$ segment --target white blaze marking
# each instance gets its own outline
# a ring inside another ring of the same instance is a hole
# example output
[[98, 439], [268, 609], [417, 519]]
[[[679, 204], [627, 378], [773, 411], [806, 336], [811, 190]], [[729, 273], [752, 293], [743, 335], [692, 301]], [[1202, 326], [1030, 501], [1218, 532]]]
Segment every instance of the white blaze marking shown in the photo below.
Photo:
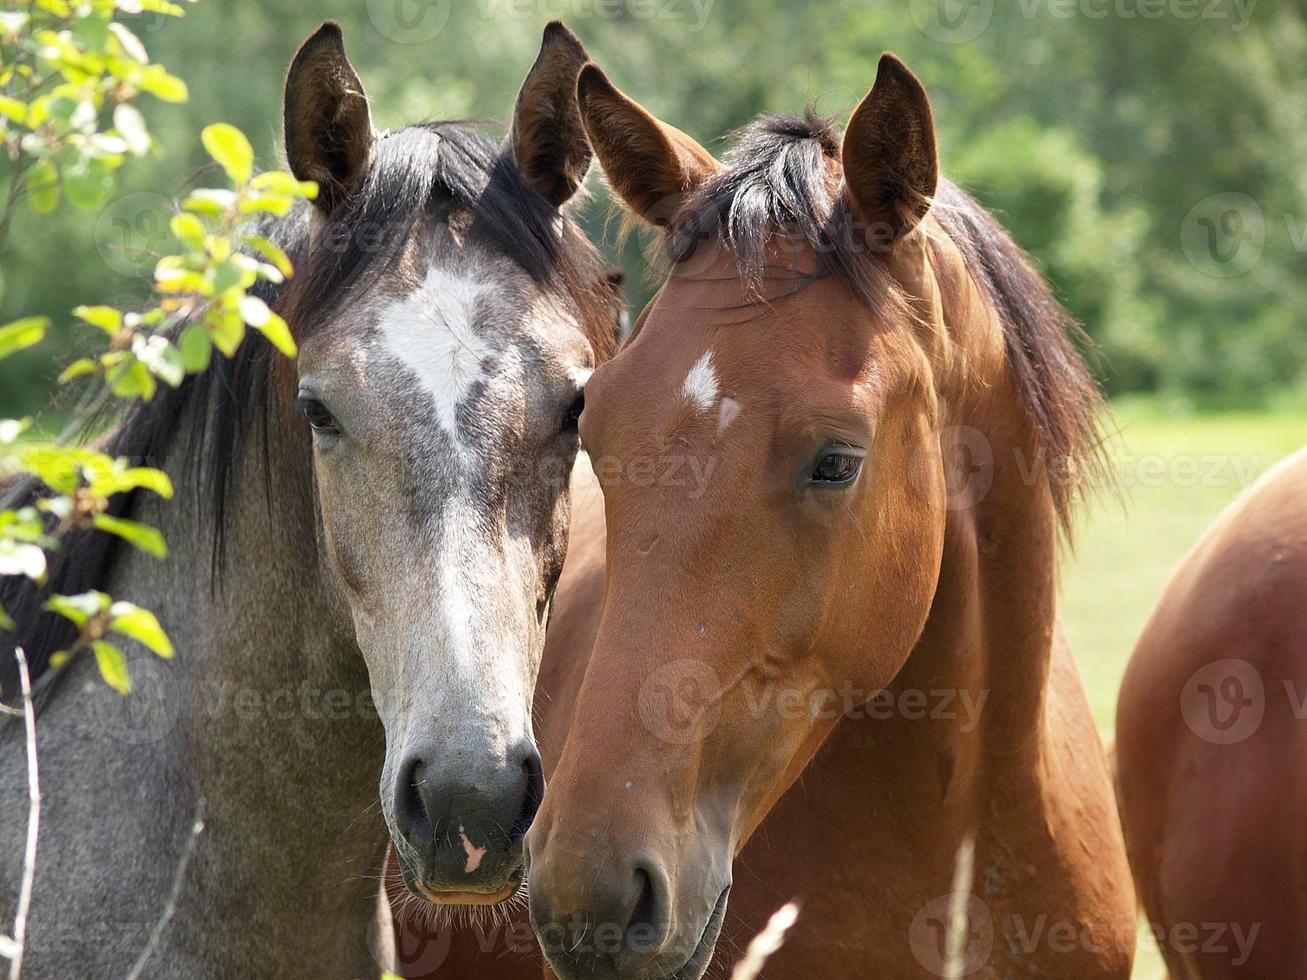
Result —
[[387, 352], [413, 372], [432, 397], [441, 427], [457, 442], [456, 410], [474, 385], [486, 377], [481, 363], [492, 351], [474, 329], [472, 320], [478, 298], [488, 290], [487, 286], [466, 276], [454, 275], [443, 269], [432, 267], [421, 286], [407, 297], [393, 301], [381, 312], [383, 344]]
[[712, 351], [706, 351], [694, 364], [683, 382], [682, 393], [702, 411], [708, 411], [717, 400], [719, 389], [719, 383], [713, 363]]
[[465, 873], [470, 874], [476, 871], [487, 851], [485, 847], [479, 848], [474, 846], [465, 833], [464, 827], [460, 824], [459, 833], [467, 859], [465, 867]]

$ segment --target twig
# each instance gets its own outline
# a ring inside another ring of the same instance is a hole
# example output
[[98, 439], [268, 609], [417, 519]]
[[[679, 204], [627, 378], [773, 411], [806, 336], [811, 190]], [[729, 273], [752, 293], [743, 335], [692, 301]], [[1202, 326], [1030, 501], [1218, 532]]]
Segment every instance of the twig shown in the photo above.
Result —
[[789, 902], [773, 914], [762, 932], [755, 936], [748, 946], [745, 957], [733, 970], [731, 980], [755, 980], [760, 974], [768, 959], [782, 948], [786, 934], [798, 919], [799, 909], [797, 903]]
[[944, 976], [946, 980], [964, 977], [968, 971], [968, 952], [967, 948], [971, 925], [969, 905], [974, 876], [975, 835], [969, 831], [960, 843], [956, 856], [952, 888], [949, 899], [945, 948]]
[[10, 980], [19, 980], [22, 968], [28, 917], [34, 883], [41, 797], [39, 783], [35, 718], [27, 659], [21, 647], [15, 647], [15, 656], [18, 662], [25, 720], [29, 798], [29, 812], [22, 880], [12, 937], [13, 949], [8, 976]]
[[148, 941], [137, 958], [126, 980], [138, 980], [146, 964], [159, 944], [164, 931], [174, 915], [187, 869], [192, 858], [198, 838], [204, 829], [204, 801], [201, 796], [197, 801], [190, 832], [174, 873], [173, 881], [167, 903], [151, 931]]

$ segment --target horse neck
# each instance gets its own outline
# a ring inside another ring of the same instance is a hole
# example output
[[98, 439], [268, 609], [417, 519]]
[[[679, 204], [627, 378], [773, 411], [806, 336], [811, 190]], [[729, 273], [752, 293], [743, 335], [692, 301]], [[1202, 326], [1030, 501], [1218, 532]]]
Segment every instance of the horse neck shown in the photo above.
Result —
[[[202, 436], [181, 440], [168, 455], [179, 498], [163, 505], [147, 504], [139, 517], [157, 521], [174, 550], [165, 564], [130, 554], [115, 573], [110, 587], [156, 609], [178, 649], [166, 683], [179, 712], [162, 751], [205, 803], [208, 847], [221, 856], [213, 878], [201, 877], [197, 893], [222, 902], [258, 881], [260, 908], [284, 898], [286, 917], [320, 915], [316, 928], [333, 929], [337, 924], [321, 905], [344, 904], [354, 919], [371, 864], [379, 859], [380, 819], [365, 819], [375, 802], [384, 737], [371, 707], [364, 663], [332, 602], [317, 540], [311, 457], [307, 442], [271, 392], [268, 424], [245, 424], [238, 439], [225, 501], [222, 573], [214, 578], [212, 506], [190, 506], [206, 489], [208, 475], [191, 461], [211, 448]], [[185, 418], [182, 431], [203, 430]]]
[[[1056, 628], [1055, 587], [1057, 519], [1037, 434], [1009, 374], [999, 323], [990, 310], [988, 323], [973, 319], [945, 336], [952, 347], [935, 351], [941, 448], [946, 457], [977, 465], [950, 466], [950, 499], [937, 585], [923, 632], [886, 693], [844, 718], [803, 776], [808, 793], [844, 800], [850, 780], [894, 788], [895, 799], [928, 806], [928, 811], [907, 807], [915, 832], [937, 832], [954, 841], [992, 797], [985, 787], [1039, 776], [1036, 762], [1045, 745], [1045, 715]], [[936, 813], [941, 821], [928, 826], [918, 823], [922, 812]], [[969, 309], [980, 311], [977, 295]]]

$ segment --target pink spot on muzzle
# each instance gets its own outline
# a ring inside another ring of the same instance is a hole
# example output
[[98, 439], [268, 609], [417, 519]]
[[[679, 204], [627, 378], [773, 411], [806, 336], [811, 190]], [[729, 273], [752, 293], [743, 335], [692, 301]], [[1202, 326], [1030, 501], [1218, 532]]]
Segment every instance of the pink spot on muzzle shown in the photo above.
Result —
[[460, 824], [459, 831], [462, 844], [467, 858], [465, 866], [465, 873], [470, 874], [476, 871], [479, 867], [487, 851], [485, 847], [477, 848], [470, 840], [466, 834], [464, 827]]

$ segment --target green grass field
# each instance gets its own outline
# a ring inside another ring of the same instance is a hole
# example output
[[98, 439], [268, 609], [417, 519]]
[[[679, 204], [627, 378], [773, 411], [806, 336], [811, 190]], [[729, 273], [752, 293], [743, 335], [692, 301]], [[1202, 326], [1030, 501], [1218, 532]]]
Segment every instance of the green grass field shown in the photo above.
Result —
[[[1118, 686], [1134, 644], [1172, 569], [1226, 504], [1275, 463], [1307, 443], [1307, 409], [1292, 405], [1276, 411], [1211, 413], [1174, 410], [1157, 401], [1129, 399], [1114, 404], [1115, 418], [1120, 433], [1111, 450], [1123, 488], [1120, 499], [1104, 496], [1096, 500], [1079, 527], [1074, 548], [1062, 561], [1062, 612], [1082, 672], [1097, 723], [1105, 736], [1111, 734]], [[1139, 980], [1159, 980], [1167, 976], [1149, 935], [1141, 934], [1135, 976]]]

